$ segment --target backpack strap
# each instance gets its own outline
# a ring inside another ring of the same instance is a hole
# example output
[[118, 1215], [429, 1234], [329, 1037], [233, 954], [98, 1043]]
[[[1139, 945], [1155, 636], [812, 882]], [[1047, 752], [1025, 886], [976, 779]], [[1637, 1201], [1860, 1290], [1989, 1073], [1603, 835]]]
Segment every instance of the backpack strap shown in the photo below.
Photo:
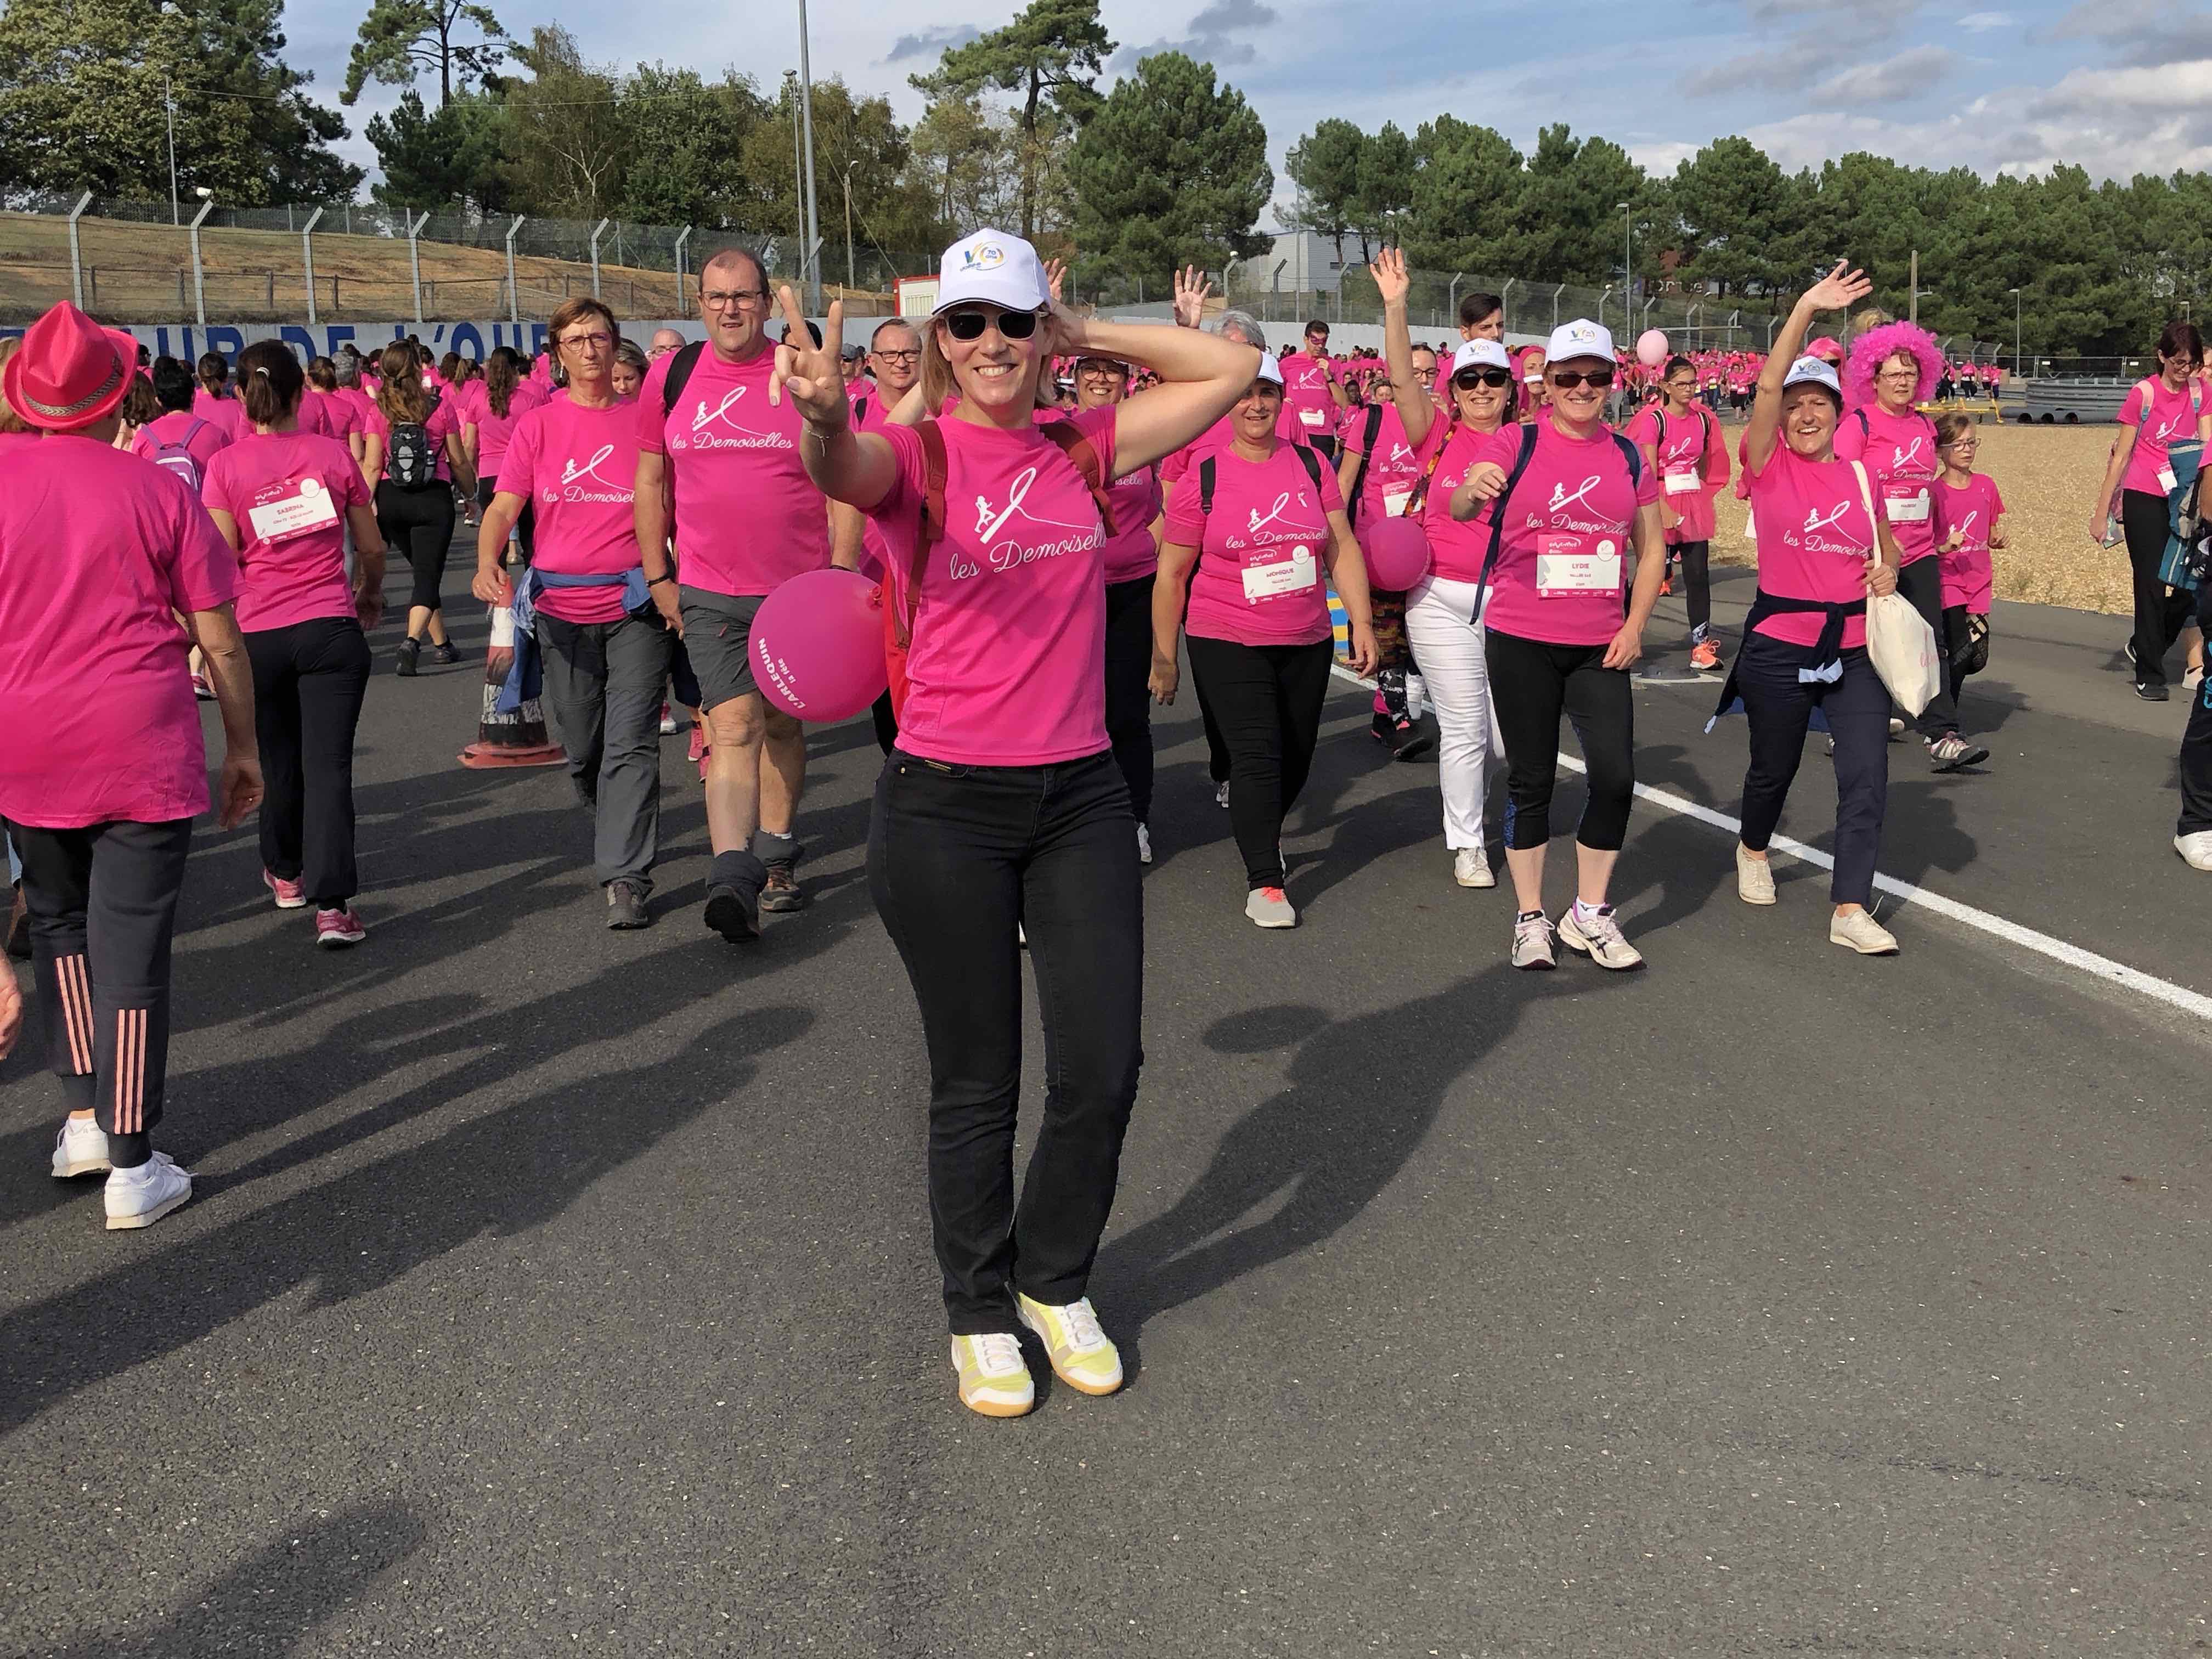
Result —
[[1492, 501], [1492, 532], [1482, 569], [1477, 585], [1476, 612], [1471, 622], [1480, 622], [1484, 595], [1500, 551], [1504, 509], [1511, 494], [1530, 464], [1537, 442], [1539, 428], [1534, 422], [1522, 424], [1518, 453], [1502, 490]]
[[209, 424], [202, 418], [194, 416], [181, 438], [178, 441], [179, 447], [189, 449], [191, 442]]
[[1634, 443], [1621, 434], [1614, 433], [1611, 436], [1625, 459], [1632, 490], [1641, 486], [1642, 453]]
[[1375, 447], [1378, 439], [1383, 414], [1382, 406], [1378, 403], [1370, 403], [1367, 407], [1363, 431], [1363, 447], [1346, 501], [1346, 513], [1355, 522]]
[[1210, 517], [1213, 499], [1217, 474], [1214, 457], [1209, 453], [1199, 464], [1200, 499], [1201, 517]]
[[1291, 447], [1303, 464], [1316, 492], [1317, 502], [1322, 488], [1321, 460], [1309, 446], [1295, 444]]
[[943, 432], [934, 417], [918, 422], [914, 428], [922, 446], [925, 466], [924, 490], [905, 596], [894, 621], [897, 640], [902, 647], [910, 644], [922, 579], [930, 550], [945, 535], [948, 464]]
[[1099, 512], [1105, 533], [1109, 539], [1115, 535], [1114, 515], [1103, 462], [1091, 438], [1077, 429], [1067, 421], [1048, 422], [1037, 429], [1068, 458], [1086, 485]]
[[672, 412], [689, 380], [696, 370], [705, 348], [705, 341], [691, 343], [678, 349], [672, 358], [664, 381], [662, 398], [665, 416]]
[[1869, 418], [1863, 407], [1855, 409], [1852, 412], [1861, 428], [1863, 438], [1870, 441], [1871, 435]]
[[1437, 441], [1429, 459], [1408, 498], [1403, 516], [1408, 519], [1418, 518], [1424, 510], [1432, 479], [1438, 468], [1443, 453], [1455, 435], [1456, 417], [1439, 416], [1439, 421], [1444, 422], [1445, 429], [1440, 434], [1431, 431]]
[[850, 425], [857, 432], [865, 422], [868, 404], [868, 398], [865, 394], [853, 402], [850, 413]]

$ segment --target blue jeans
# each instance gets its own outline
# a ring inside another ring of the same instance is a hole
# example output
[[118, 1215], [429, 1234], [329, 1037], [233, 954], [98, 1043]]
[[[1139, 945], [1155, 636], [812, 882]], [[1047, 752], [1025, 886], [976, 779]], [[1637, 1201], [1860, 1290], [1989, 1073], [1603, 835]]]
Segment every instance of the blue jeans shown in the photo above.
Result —
[[1743, 785], [1741, 843], [1754, 853], [1766, 850], [1801, 761], [1813, 709], [1818, 704], [1835, 740], [1834, 763], [1838, 793], [1831, 902], [1870, 905], [1886, 803], [1889, 696], [1863, 647], [1842, 652], [1842, 678], [1834, 684], [1800, 682], [1797, 671], [1812, 664], [1814, 650], [1747, 633], [1737, 657], [1734, 679], [1749, 723], [1751, 758]]

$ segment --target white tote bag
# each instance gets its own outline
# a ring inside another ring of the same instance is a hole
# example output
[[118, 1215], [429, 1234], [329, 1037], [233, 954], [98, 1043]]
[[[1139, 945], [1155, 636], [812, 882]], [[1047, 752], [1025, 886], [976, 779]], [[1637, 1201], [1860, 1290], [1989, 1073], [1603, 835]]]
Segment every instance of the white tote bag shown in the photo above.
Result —
[[[1869, 599], [1866, 617], [1866, 646], [1874, 668], [1898, 705], [1911, 717], [1917, 717], [1942, 689], [1941, 665], [1933, 629], [1902, 593], [1893, 592]], [[1875, 526], [1878, 548], [1880, 520], [1875, 515], [1868, 476], [1861, 462], [1851, 461], [1870, 522]]]

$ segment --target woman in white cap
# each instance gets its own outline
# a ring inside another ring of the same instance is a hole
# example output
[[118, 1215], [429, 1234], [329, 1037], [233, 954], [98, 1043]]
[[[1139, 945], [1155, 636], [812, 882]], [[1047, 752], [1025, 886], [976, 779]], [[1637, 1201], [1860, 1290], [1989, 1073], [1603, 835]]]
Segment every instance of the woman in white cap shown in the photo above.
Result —
[[[841, 372], [842, 305], [831, 305], [823, 344], [809, 345], [797, 296], [779, 295], [787, 325], [768, 395], [791, 398], [804, 416], [801, 459], [822, 492], [864, 513], [879, 534], [908, 652], [899, 737], [878, 778], [867, 856], [872, 891], [920, 1003], [932, 1071], [928, 1167], [933, 1224], [962, 1402], [986, 1416], [1019, 1416], [1035, 1404], [1017, 1333], [1036, 1331], [1058, 1376], [1079, 1393], [1109, 1394], [1121, 1385], [1121, 1358], [1087, 1300], [1087, 1279], [1112, 1201], [1140, 1062], [1142, 891], [1129, 793], [1110, 750], [1104, 718], [1105, 557], [1113, 536], [1102, 502], [1112, 481], [1146, 467], [1212, 423], [1250, 385], [1256, 353], [1194, 331], [1086, 321], [1051, 301], [1036, 250], [1018, 237], [985, 228], [945, 252], [935, 313], [924, 334], [921, 393], [931, 409], [959, 400], [943, 417], [854, 433]], [[1055, 355], [1112, 356], [1149, 367], [1162, 382], [1143, 396], [1037, 426], [1036, 389]], [[1017, 927], [1025, 925], [1051, 1058], [1043, 1119], [1017, 1206], [1013, 1164], [1024, 1018]]]
[[[1439, 411], [1420, 375], [1406, 318], [1411, 276], [1398, 250], [1385, 250], [1370, 269], [1382, 299], [1392, 407], [1417, 461], [1414, 481], [1379, 499], [1386, 514], [1419, 516], [1430, 543], [1429, 574], [1408, 594], [1405, 627], [1438, 721], [1438, 775], [1445, 838], [1457, 884], [1473, 889], [1495, 886], [1484, 834], [1484, 809], [1492, 726], [1478, 587], [1491, 535], [1486, 507], [1465, 521], [1452, 517], [1451, 498], [1475, 463], [1494, 459], [1518, 429], [1511, 425], [1517, 400], [1510, 357], [1498, 340], [1479, 333], [1455, 349], [1446, 383], [1447, 406]], [[1495, 319], [1495, 305], [1479, 314], [1486, 325]]]
[[1759, 378], [1744, 447], [1745, 479], [1759, 526], [1759, 589], [1717, 712], [1726, 714], [1740, 701], [1750, 726], [1751, 757], [1743, 787], [1741, 839], [1735, 854], [1740, 898], [1756, 906], [1777, 902], [1768, 852], [1816, 707], [1832, 734], [1838, 802], [1833, 846], [1830, 940], [1864, 954], [1894, 954], [1897, 940], [1868, 913], [1885, 812], [1890, 697], [1864, 649], [1868, 598], [1898, 591], [1898, 547], [1887, 522], [1878, 515], [1868, 469], [1835, 455], [1844, 394], [1833, 367], [1813, 356], [1796, 356], [1818, 311], [1844, 309], [1870, 290], [1867, 278], [1841, 264], [1802, 295], [1777, 337]]
[[[231, 610], [238, 567], [191, 487], [175, 473], [113, 448], [118, 407], [131, 383], [136, 343], [63, 301], [31, 325], [0, 379], [7, 404], [46, 437], [0, 456], [0, 636], [18, 647], [0, 655], [0, 815], [21, 860], [46, 1049], [70, 1112], [52, 1153], [57, 1178], [109, 1171], [103, 1202], [109, 1229], [147, 1227], [190, 1199], [191, 1175], [150, 1145], [164, 1107], [173, 926], [195, 817], [210, 805], [200, 724], [185, 666], [189, 643], [203, 649], [226, 733], [217, 822], [228, 830], [260, 803], [251, 670]], [[12, 970], [0, 969], [0, 1056], [21, 1030], [21, 995]]]
[[[1608, 331], [1579, 319], [1554, 331], [1545, 350], [1547, 408], [1516, 434], [1512, 455], [1478, 463], [1452, 495], [1451, 514], [1465, 521], [1494, 501], [1486, 570], [1486, 655], [1494, 712], [1507, 753], [1509, 803], [1504, 842], [1518, 904], [1510, 960], [1521, 969], [1553, 968], [1553, 926], [1544, 910], [1543, 873], [1562, 712], [1573, 726], [1585, 759], [1588, 794], [1577, 838], [1577, 897], [1558, 923], [1558, 939], [1607, 969], [1635, 969], [1644, 957], [1624, 937], [1606, 896], [1626, 831], [1634, 784], [1631, 667], [1638, 659], [1665, 565], [1656, 483], [1632, 444], [1605, 426], [1604, 406], [1618, 371]], [[1632, 544], [1638, 556], [1632, 589], [1626, 556]]]
[[1185, 634], [1198, 695], [1224, 736], [1231, 763], [1229, 812], [1247, 875], [1246, 916], [1261, 928], [1295, 927], [1280, 843], [1283, 823], [1309, 777], [1334, 654], [1333, 631], [1322, 579], [1324, 569], [1347, 611], [1353, 666], [1365, 675], [1376, 663], [1364, 559], [1350, 529], [1336, 476], [1316, 450], [1279, 438], [1284, 389], [1279, 364], [1264, 357], [1231, 415], [1231, 441], [1198, 460], [1165, 513], [1159, 573], [1153, 597], [1152, 691], [1162, 704], [1173, 702], [1179, 683], [1177, 633]]

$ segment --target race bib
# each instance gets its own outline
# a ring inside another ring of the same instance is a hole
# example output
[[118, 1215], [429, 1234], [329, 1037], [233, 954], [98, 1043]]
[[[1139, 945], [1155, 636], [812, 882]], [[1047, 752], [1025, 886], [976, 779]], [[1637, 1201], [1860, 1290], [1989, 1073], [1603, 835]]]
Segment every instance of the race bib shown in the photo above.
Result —
[[1890, 523], [1916, 523], [1926, 521], [1929, 518], [1930, 497], [1926, 489], [1916, 485], [1900, 484], [1889, 486], [1886, 491], [1885, 506], [1886, 517]]
[[1327, 420], [1326, 411], [1317, 409], [1302, 409], [1298, 413], [1301, 422], [1307, 427], [1316, 428], [1324, 427]]
[[1584, 597], [1595, 593], [1620, 592], [1622, 578], [1622, 557], [1616, 544], [1609, 538], [1593, 539], [1574, 534], [1553, 534], [1542, 537], [1537, 560], [1536, 586], [1539, 599]]
[[1301, 544], [1288, 549], [1256, 553], [1249, 556], [1242, 574], [1245, 596], [1250, 604], [1310, 591], [1318, 582], [1318, 566], [1310, 549]]
[[1404, 516], [1413, 493], [1411, 489], [1394, 491], [1385, 490], [1382, 497], [1386, 516], [1394, 518]]
[[2169, 464], [2160, 468], [2156, 475], [2160, 489], [2170, 496], [2178, 488], [2178, 478]]
[[319, 477], [309, 476], [265, 488], [248, 513], [248, 520], [256, 538], [264, 543], [275, 543], [337, 526], [341, 519], [336, 501]]
[[1666, 494], [1671, 495], [1695, 491], [1700, 487], [1701, 480], [1694, 467], [1668, 468], [1664, 477], [1664, 489]]

